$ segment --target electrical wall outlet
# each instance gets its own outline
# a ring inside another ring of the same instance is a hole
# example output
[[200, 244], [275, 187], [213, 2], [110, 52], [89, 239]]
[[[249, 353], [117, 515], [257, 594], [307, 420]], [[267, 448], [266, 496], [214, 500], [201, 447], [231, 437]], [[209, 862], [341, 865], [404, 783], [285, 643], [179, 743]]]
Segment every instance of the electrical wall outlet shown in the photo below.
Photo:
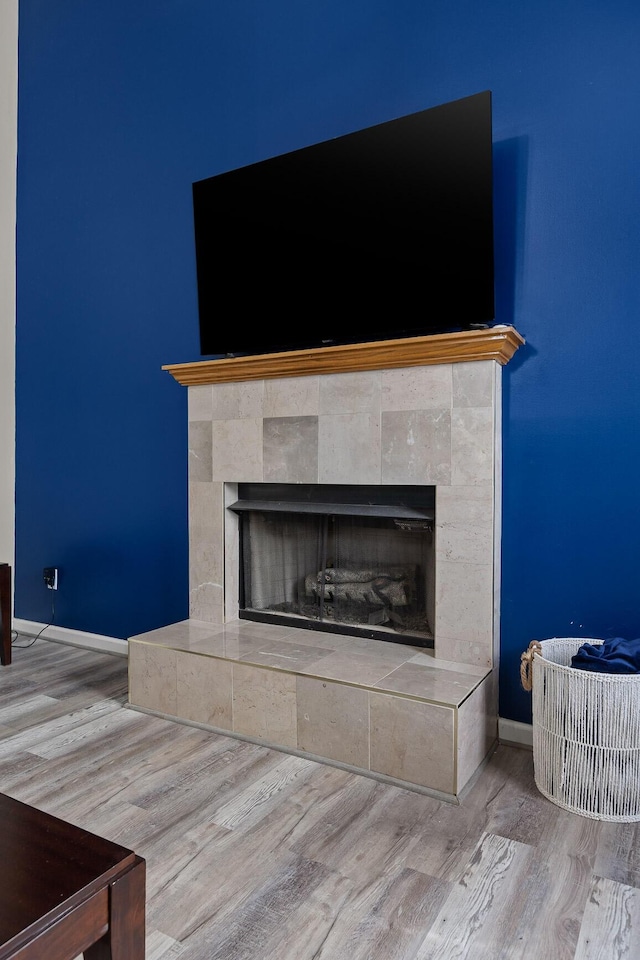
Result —
[[58, 583], [59, 569], [56, 567], [47, 567], [43, 569], [43, 580], [48, 589], [54, 590], [58, 590]]

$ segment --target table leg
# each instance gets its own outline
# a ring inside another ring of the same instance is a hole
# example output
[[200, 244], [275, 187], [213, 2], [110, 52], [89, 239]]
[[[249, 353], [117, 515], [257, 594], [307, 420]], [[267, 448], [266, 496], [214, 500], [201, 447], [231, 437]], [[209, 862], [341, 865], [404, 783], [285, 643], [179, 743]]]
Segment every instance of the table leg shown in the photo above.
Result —
[[9, 564], [1, 563], [0, 568], [0, 660], [2, 665], [11, 665], [11, 633], [12, 629], [11, 618], [11, 596], [12, 590], [11, 567]]
[[146, 886], [146, 864], [143, 858], [136, 857], [136, 861], [130, 870], [110, 884], [110, 917], [109, 930], [103, 938], [84, 952], [84, 960], [144, 960], [146, 928], [145, 922]]

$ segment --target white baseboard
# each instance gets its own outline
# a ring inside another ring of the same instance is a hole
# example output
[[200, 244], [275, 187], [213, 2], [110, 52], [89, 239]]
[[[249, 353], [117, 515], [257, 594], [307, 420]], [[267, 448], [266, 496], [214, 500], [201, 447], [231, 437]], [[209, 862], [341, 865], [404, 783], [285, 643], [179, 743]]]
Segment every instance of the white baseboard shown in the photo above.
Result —
[[15, 617], [11, 626], [18, 634], [31, 638], [38, 636], [41, 632], [41, 639], [108, 653], [128, 657], [128, 640], [104, 636], [52, 625], [21, 619]]
[[498, 723], [498, 734], [500, 742], [532, 747], [533, 745], [533, 725], [507, 719], [499, 718]]

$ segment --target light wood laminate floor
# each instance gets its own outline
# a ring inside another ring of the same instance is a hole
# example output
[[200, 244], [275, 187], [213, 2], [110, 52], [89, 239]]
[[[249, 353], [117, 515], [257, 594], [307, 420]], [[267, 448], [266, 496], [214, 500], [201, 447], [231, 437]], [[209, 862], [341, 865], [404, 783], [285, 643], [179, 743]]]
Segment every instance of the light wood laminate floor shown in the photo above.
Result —
[[147, 960], [433, 960], [570, 960], [633, 960], [640, 957], [640, 839], [638, 825], [597, 822], [563, 811], [541, 796], [534, 785], [532, 752], [502, 744], [457, 806], [302, 758], [127, 709], [127, 660], [40, 640], [24, 650], [14, 645], [12, 666], [0, 668], [0, 791], [135, 850], [147, 863]]

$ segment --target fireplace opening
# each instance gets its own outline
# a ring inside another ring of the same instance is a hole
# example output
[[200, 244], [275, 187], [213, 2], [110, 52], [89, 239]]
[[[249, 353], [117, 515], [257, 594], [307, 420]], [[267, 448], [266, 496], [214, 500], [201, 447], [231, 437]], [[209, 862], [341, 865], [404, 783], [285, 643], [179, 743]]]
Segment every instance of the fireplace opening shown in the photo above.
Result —
[[293, 625], [309, 629], [433, 647], [434, 571], [433, 537], [435, 494], [434, 487], [265, 484], [238, 484], [238, 501], [229, 507], [240, 517], [240, 618]]

